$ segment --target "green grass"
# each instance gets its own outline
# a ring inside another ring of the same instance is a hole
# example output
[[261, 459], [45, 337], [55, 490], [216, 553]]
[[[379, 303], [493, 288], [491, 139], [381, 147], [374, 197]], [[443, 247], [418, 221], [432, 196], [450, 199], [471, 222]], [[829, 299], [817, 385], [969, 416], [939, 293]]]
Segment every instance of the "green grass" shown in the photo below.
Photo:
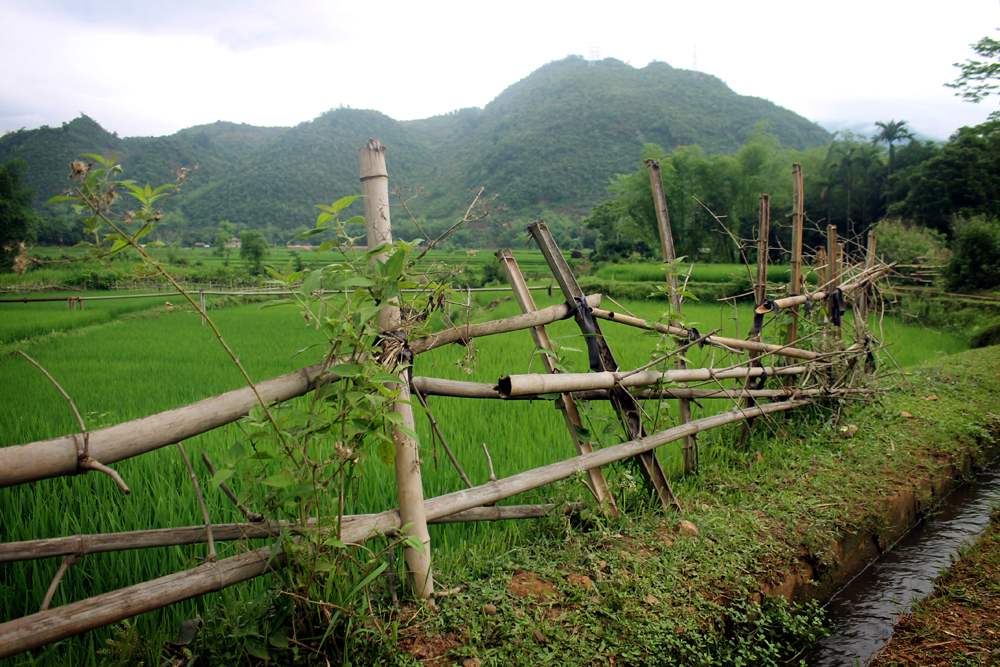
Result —
[[[240, 375], [195, 313], [174, 312], [132, 321], [112, 320], [80, 328], [65, 336], [48, 336], [28, 345], [27, 351], [54, 375], [73, 398], [91, 428], [135, 419], [242, 386]], [[0, 541], [199, 524], [201, 520], [190, 483], [176, 448], [170, 447], [115, 465], [134, 492], [124, 498], [107, 477], [95, 473], [0, 490]], [[480, 443], [487, 443], [500, 478], [574, 455], [563, 421], [550, 402], [467, 401], [433, 396], [430, 404], [460, 462], [476, 485], [485, 482], [489, 473]], [[220, 328], [255, 380], [270, 378], [315, 361], [315, 350], [293, 359], [293, 353], [321, 339], [292, 308], [259, 310], [252, 304], [212, 312]], [[36, 441], [78, 430], [70, 409], [48, 381], [21, 357], [0, 358], [0, 393], [5, 407], [0, 416], [0, 446]], [[191, 567], [206, 551], [204, 545], [91, 556], [72, 569], [58, 589], [53, 606]], [[501, 375], [540, 370], [528, 331], [478, 340], [478, 362], [470, 375], [457, 366], [464, 349], [453, 345], [417, 358], [416, 374], [494, 383]], [[455, 570], [473, 545], [480, 553], [499, 554], [529, 534], [531, 524], [458, 524], [431, 528], [438, 569]], [[15, 618], [35, 611], [59, 562], [51, 560], [0, 567], [0, 618]], [[392, 471], [373, 456], [364, 463], [354, 511], [377, 511], [396, 505]], [[959, 339], [910, 327], [891, 328], [901, 364], [963, 348]], [[427, 421], [418, 417], [427, 498], [460, 489], [462, 484], [441, 451], [435, 463]], [[623, 369], [647, 363], [657, 337], [611, 323], [601, 323]], [[138, 620], [141, 632], [155, 640], [176, 631], [178, 622], [200, 612], [216, 598], [210, 596], [146, 615]], [[94, 664], [94, 652], [111, 633], [106, 629], [44, 649], [42, 663], [69, 655], [73, 664]], [[202, 449], [218, 459], [241, 435], [233, 424], [184, 442], [193, 461]], [[694, 302], [685, 306], [685, 315], [703, 331], [719, 328], [733, 336], [732, 310]], [[239, 520], [236, 510], [210, 485], [204, 484], [213, 521]], [[569, 319], [549, 326], [550, 337], [567, 347], [585, 348], [575, 324]], [[38, 304], [10, 304], [25, 323], [51, 316]], [[676, 478], [682, 467], [677, 447], [663, 447], [660, 454], [665, 470]], [[663, 306], [652, 302], [625, 302], [624, 306], [640, 317], [657, 319]], [[715, 451], [706, 435], [704, 460], [708, 468], [728, 461], [725, 448]], [[492, 319], [519, 314], [514, 302], [506, 302], [478, 317]], [[540, 489], [508, 503], [533, 502], [560, 489]], [[696, 419], [728, 406], [721, 402], [704, 402], [705, 410], [695, 407]], [[565, 355], [578, 372], [588, 368], [582, 351]], [[740, 306], [740, 334], [750, 326], [749, 308]], [[535, 293], [539, 308], [562, 301]], [[627, 484], [616, 466], [608, 473], [614, 484]], [[710, 352], [691, 351], [691, 363], [701, 363]], [[608, 405], [594, 406], [596, 417], [609, 416]], [[484, 304], [494, 296], [476, 295]], [[237, 588], [221, 597], [240, 595]]]

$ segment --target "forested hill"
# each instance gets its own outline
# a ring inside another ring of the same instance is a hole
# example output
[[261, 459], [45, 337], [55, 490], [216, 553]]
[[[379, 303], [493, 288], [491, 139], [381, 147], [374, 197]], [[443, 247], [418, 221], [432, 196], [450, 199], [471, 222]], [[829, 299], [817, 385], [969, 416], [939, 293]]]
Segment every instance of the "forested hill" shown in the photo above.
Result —
[[424, 190], [414, 205], [416, 215], [431, 223], [459, 216], [469, 201], [468, 190], [484, 186], [507, 206], [506, 216], [517, 219], [546, 209], [584, 213], [607, 197], [606, 186], [613, 174], [634, 172], [642, 144], [655, 143], [665, 148], [697, 144], [710, 153], [733, 153], [762, 121], [786, 148], [803, 149], [828, 143], [832, 138], [825, 130], [794, 113], [761, 99], [737, 95], [714, 76], [653, 62], [641, 70], [611, 58], [596, 63], [571, 57], [548, 64], [509, 87], [483, 109], [473, 108], [422, 120], [399, 122], [376, 111], [339, 108], [292, 128], [260, 128], [223, 122], [187, 129], [166, 137], [118, 138], [84, 115], [61, 127], [14, 132], [0, 137], [0, 162], [19, 156], [29, 161], [27, 179], [41, 202], [66, 187], [67, 163], [81, 153], [119, 153], [128, 178], [157, 185], [171, 180], [170, 168], [199, 164], [199, 170], [175, 203], [190, 228], [213, 228], [222, 219], [276, 232], [299, 230], [315, 221], [315, 205], [358, 192], [357, 149], [369, 138], [378, 138], [390, 148], [387, 158], [392, 183]]

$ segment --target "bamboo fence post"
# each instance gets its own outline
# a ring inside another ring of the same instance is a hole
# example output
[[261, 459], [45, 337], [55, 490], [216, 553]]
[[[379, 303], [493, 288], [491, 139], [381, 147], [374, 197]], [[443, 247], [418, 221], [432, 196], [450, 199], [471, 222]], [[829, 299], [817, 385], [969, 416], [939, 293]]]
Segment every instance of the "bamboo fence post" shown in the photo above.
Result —
[[[404, 556], [413, 592], [420, 597], [428, 597], [433, 594], [433, 581], [431, 569], [431, 547], [425, 511], [418, 444], [400, 428], [393, 428], [393, 437], [396, 451], [394, 462], [401, 521], [412, 526], [407, 534], [416, 538], [423, 544], [423, 551], [410, 547], [404, 548]], [[385, 161], [385, 148], [377, 140], [371, 139], [359, 151], [360, 173], [368, 247], [374, 248], [382, 244], [392, 242], [387, 171]], [[413, 433], [415, 426], [406, 371], [400, 372], [400, 382], [394, 389], [400, 393], [392, 408], [401, 418], [401, 425]], [[400, 311], [397, 302], [384, 304], [378, 318], [378, 326], [385, 339], [389, 339], [388, 332], [395, 332], [400, 326]], [[388, 253], [381, 253], [372, 258], [372, 263], [384, 263], [388, 258]]]
[[840, 246], [838, 242], [837, 227], [831, 223], [827, 229], [827, 291], [828, 295], [827, 304], [827, 311], [831, 316], [831, 320], [835, 330], [830, 333], [840, 341], [841, 337], [839, 317], [832, 317], [838, 311], [842, 301], [838, 302], [837, 291], [839, 287], [840, 273]]
[[[523, 313], [536, 312], [536, 306], [517, 263], [510, 249], [500, 249], [496, 254], [511, 286], [519, 306]], [[585, 429], [572, 393], [560, 394], [559, 407], [567, 426], [574, 446], [578, 454], [590, 453], [593, 449], [589, 441], [581, 441], [579, 434]], [[606, 481], [601, 468], [593, 468], [587, 472], [588, 478], [588, 487], [603, 510], [612, 516], [616, 516], [618, 512], [613, 497], [608, 490]], [[543, 325], [539, 325], [530, 329], [536, 347], [545, 350], [553, 350], [552, 344]], [[551, 358], [543, 353], [540, 358], [548, 374], [559, 372], [554, 368]]]
[[[755, 308], [755, 315], [749, 338], [751, 342], [759, 343], [761, 339], [761, 329], [763, 325], [763, 317], [772, 310], [767, 301], [767, 272], [769, 248], [769, 223], [770, 211], [769, 194], [761, 193], [759, 197], [759, 216], [756, 282], [754, 286]], [[749, 439], [753, 420], [744, 421], [741, 437], [741, 444], [745, 444]], [[762, 355], [752, 356], [749, 362], [749, 367], [762, 367]], [[755, 399], [748, 395], [743, 401], [744, 405], [748, 407], [755, 405]], [[743, 386], [744, 391], [749, 390], [751, 385], [751, 379], [748, 375]]]
[[[618, 365], [597, 323], [593, 318], [582, 290], [543, 220], [529, 225], [528, 230], [540, 248], [570, 307], [574, 308], [575, 318], [586, 339], [592, 370], [617, 371]], [[673, 506], [680, 509], [680, 505], [654, 452], [645, 451], [638, 453], [635, 460], [645, 481], [656, 493], [662, 505], [666, 508]], [[640, 438], [645, 435], [641, 415], [636, 404], [627, 391], [619, 386], [612, 390], [612, 404], [622, 423], [626, 434], [631, 439]]]
[[[676, 254], [669, 217], [669, 212], [664, 192], [659, 161], [655, 159], [645, 159], [655, 202], [664, 263], [671, 264], [671, 269], [668, 273], [670, 307], [679, 318], [682, 300], [679, 292], [676, 271]], [[683, 438], [682, 447], [683, 464], [685, 474], [690, 474], [697, 469], [697, 443], [693, 436]], [[691, 421], [690, 400], [680, 399], [678, 403], [679, 420], [682, 424]], [[677, 369], [686, 369], [686, 363], [681, 357], [674, 362]], [[681, 327], [681, 321], [669, 322]]]
[[[802, 289], [802, 251], [804, 216], [804, 197], [802, 164], [797, 163], [792, 164], [793, 184], [792, 244], [791, 259], [791, 274], [789, 290], [789, 296], [798, 295]], [[797, 339], [798, 306], [793, 306], [792, 313], [792, 319], [787, 328], [786, 339], [787, 344], [794, 344]]]
[[204, 326], [206, 325], [206, 318], [205, 314], [206, 306], [206, 299], [205, 294], [203, 289], [199, 293], [200, 297], [201, 319], [201, 325]]
[[[855, 326], [861, 326], [867, 329], [868, 302], [868, 290], [866, 285], [861, 291], [858, 296], [857, 303], [857, 316]], [[873, 231], [869, 231], [868, 235], [865, 268], [866, 273], [870, 272], [873, 268], [876, 260], [877, 244], [877, 234]]]

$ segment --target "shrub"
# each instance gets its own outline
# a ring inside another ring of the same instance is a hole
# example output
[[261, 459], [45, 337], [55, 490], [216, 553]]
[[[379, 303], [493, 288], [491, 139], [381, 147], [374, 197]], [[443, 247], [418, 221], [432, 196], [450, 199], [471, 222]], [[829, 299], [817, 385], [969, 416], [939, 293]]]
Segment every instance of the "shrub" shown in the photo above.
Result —
[[947, 287], [950, 291], [962, 292], [986, 290], [1000, 286], [1000, 222], [978, 217], [957, 224], [952, 255], [945, 270], [945, 279]]
[[[908, 225], [897, 217], [879, 222], [875, 230], [878, 236], [878, 254], [888, 262], [897, 261], [902, 265], [935, 264], [942, 262], [946, 254], [944, 235], [937, 231], [915, 225]], [[904, 275], [911, 275], [916, 269], [904, 267], [897, 270]]]

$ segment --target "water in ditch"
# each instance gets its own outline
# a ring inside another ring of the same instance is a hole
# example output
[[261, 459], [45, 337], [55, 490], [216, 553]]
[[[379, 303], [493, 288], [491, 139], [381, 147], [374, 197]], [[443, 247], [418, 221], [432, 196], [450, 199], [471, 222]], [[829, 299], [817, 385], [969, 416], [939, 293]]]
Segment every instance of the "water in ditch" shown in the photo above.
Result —
[[961, 547], [979, 537], [989, 525], [991, 509], [1000, 503], [1000, 463], [996, 459], [989, 468], [977, 474], [973, 482], [959, 487], [948, 496], [942, 505], [900, 540], [897, 544], [835, 595], [827, 606], [828, 616], [834, 624], [834, 634], [819, 642], [807, 662], [812, 667], [836, 667], [864, 665], [891, 639], [894, 623], [900, 614], [909, 611], [914, 601], [933, 590], [932, 580], [950, 566]]

